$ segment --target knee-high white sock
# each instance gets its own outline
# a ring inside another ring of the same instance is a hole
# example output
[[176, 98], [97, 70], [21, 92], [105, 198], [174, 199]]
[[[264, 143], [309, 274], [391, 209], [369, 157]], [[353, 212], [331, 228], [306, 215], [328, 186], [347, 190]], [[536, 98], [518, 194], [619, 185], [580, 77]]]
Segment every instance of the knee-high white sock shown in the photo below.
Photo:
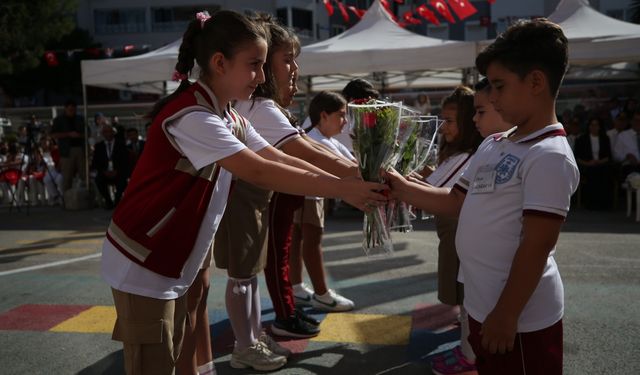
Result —
[[251, 305], [251, 319], [252, 332], [255, 338], [259, 338], [262, 332], [261, 317], [261, 304], [259, 290], [258, 281], [257, 276], [251, 279], [252, 304]]
[[253, 335], [250, 317], [251, 317], [252, 293], [251, 279], [237, 279], [229, 278], [226, 289], [225, 298], [225, 303], [227, 311], [236, 340], [236, 346], [240, 351], [254, 344], [257, 341]]
[[464, 355], [469, 362], [474, 363], [476, 358], [475, 354], [468, 340], [470, 332], [468, 320], [468, 314], [464, 307], [461, 304], [460, 309], [461, 336], [461, 350]]

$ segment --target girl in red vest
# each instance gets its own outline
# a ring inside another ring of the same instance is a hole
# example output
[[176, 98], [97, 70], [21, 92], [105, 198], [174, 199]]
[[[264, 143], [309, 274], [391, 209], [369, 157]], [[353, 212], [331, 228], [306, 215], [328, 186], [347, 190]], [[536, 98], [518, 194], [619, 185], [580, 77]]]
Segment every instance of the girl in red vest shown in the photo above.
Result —
[[[239, 13], [228, 11], [220, 11], [211, 17], [201, 13], [189, 25], [183, 37], [176, 67], [176, 75], [182, 82], [176, 92], [159, 102], [152, 113], [153, 120], [146, 145], [122, 200], [114, 212], [103, 247], [102, 275], [112, 289], [117, 315], [112, 339], [123, 341], [125, 369], [128, 374], [172, 374], [181, 349], [185, 326], [198, 324], [187, 319], [186, 291], [193, 282], [207, 255], [226, 205], [232, 175], [264, 188], [300, 195], [311, 194], [342, 198], [360, 208], [386, 200], [383, 196], [373, 191], [385, 189], [384, 185], [350, 179], [342, 180], [300, 161], [292, 160], [267, 144], [246, 121], [231, 109], [229, 102], [235, 99], [249, 99], [258, 84], [265, 82], [262, 67], [266, 59], [267, 45], [264, 30]], [[270, 351], [258, 341], [242, 351], [241, 358], [250, 358]], [[196, 61], [201, 75], [194, 85], [186, 79]], [[271, 366], [287, 360], [273, 356]]]

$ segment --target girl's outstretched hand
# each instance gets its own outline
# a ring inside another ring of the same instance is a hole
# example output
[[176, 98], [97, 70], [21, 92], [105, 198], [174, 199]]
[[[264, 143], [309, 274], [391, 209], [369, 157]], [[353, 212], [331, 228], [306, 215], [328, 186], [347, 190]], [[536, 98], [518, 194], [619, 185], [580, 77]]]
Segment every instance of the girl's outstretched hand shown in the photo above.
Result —
[[378, 206], [385, 204], [388, 200], [386, 193], [389, 189], [387, 185], [379, 183], [364, 181], [358, 178], [351, 177], [341, 179], [342, 186], [341, 189], [341, 198], [353, 206], [363, 211], [368, 212]]
[[390, 197], [392, 198], [401, 200], [400, 198], [401, 192], [406, 185], [407, 185], [407, 181], [405, 177], [400, 174], [393, 168], [389, 168], [389, 169], [383, 172], [383, 175], [391, 189], [390, 193], [391, 193]]

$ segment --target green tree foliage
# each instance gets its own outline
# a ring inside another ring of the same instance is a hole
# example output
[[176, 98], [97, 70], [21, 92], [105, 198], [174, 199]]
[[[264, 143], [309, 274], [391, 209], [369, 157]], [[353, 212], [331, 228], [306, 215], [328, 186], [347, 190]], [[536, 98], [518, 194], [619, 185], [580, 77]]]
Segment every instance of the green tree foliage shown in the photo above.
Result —
[[1, 0], [0, 5], [0, 74], [14, 74], [39, 66], [47, 45], [57, 41], [75, 28], [75, 14], [77, 7], [77, 0]]

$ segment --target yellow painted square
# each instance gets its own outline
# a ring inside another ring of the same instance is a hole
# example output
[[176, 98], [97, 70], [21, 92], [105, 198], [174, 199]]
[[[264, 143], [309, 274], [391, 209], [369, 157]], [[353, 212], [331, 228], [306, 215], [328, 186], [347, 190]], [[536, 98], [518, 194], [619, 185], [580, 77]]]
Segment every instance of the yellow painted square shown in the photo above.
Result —
[[112, 333], [116, 318], [115, 306], [94, 306], [82, 312], [76, 316], [65, 321], [51, 328], [50, 331], [57, 332], [68, 332], [91, 333]]
[[409, 341], [412, 320], [411, 316], [391, 315], [363, 314], [343, 314], [328, 314], [321, 324], [321, 331], [319, 335], [311, 340], [316, 341], [343, 342], [362, 344], [393, 345], [407, 345]]

